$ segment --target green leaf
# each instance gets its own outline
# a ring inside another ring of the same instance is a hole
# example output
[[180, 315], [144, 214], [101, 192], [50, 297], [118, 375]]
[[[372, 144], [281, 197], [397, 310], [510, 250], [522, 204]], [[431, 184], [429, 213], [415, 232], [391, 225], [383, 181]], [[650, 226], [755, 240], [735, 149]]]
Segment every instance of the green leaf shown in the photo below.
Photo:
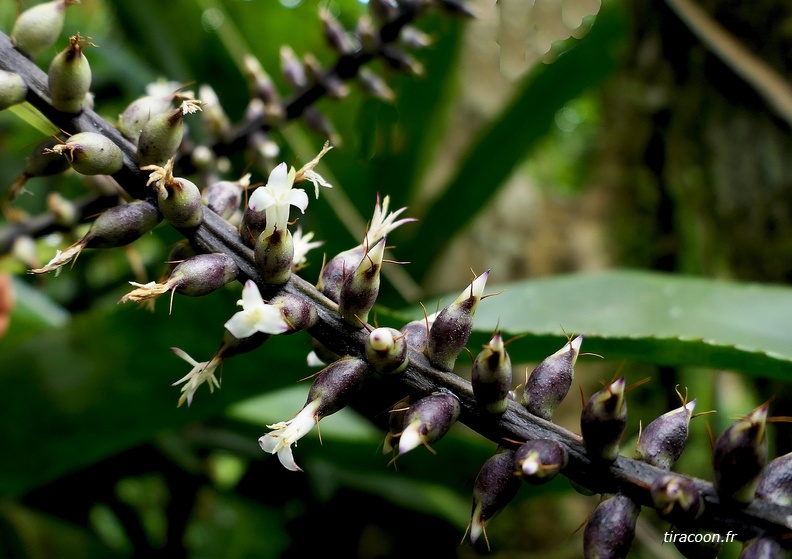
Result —
[[409, 255], [412, 270], [424, 277], [438, 252], [485, 204], [539, 140], [550, 130], [556, 113], [565, 104], [601, 82], [616, 68], [619, 51], [626, 28], [623, 9], [619, 4], [606, 3], [600, 11], [590, 32], [550, 65], [538, 65], [528, 76], [514, 100], [488, 128], [457, 167], [456, 173], [434, 204], [422, 218], [418, 226], [407, 233], [412, 235], [407, 245], [400, 244], [400, 253]]
[[628, 359], [665, 365], [688, 365], [739, 370], [755, 375], [789, 379], [792, 374], [792, 347], [789, 343], [789, 326], [792, 313], [792, 290], [784, 287], [756, 284], [748, 284], [636, 271], [611, 271], [603, 273], [574, 275], [526, 281], [491, 287], [488, 291], [506, 290], [503, 294], [485, 300], [478, 306], [474, 329], [479, 335], [467, 345], [474, 347], [475, 341], [485, 341], [498, 326], [509, 334], [527, 334], [529, 338], [517, 341], [508, 347], [513, 359], [542, 359], [563, 344], [562, 330], [584, 334], [583, 351], [598, 353], [609, 359]]
[[[206, 386], [199, 389], [191, 407], [176, 408], [179, 389], [170, 385], [188, 372], [191, 366], [173, 355], [168, 347], [177, 345], [201, 362], [209, 359], [221, 341], [224, 321], [234, 313], [238, 290], [227, 289], [200, 299], [176, 298], [172, 315], [167, 315], [167, 301], [160, 301], [155, 315], [126, 305], [75, 316], [65, 327], [50, 329], [19, 344], [0, 350], [0, 408], [7, 417], [14, 417], [14, 429], [2, 429], [0, 444], [4, 455], [0, 476], [0, 493], [13, 496], [136, 445], [154, 439], [157, 434], [221, 415], [229, 405], [257, 394], [293, 384], [312, 372], [304, 363], [311, 346], [306, 336], [281, 336], [266, 343], [260, 350], [233, 358], [224, 368], [224, 388], [211, 395]], [[253, 438], [251, 448], [258, 448]]]
[[39, 333], [51, 328], [62, 328], [68, 323], [70, 316], [68, 312], [42, 292], [32, 287], [15, 276], [11, 276], [14, 305], [10, 317], [10, 327], [6, 336], [0, 339], [0, 352], [5, 348], [15, 347], [23, 341]]

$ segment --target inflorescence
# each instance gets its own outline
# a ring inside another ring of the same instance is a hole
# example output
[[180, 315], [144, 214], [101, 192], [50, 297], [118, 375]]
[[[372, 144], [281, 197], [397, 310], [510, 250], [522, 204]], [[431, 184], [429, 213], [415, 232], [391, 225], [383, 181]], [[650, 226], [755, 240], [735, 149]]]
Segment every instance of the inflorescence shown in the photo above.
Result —
[[[389, 197], [378, 198], [362, 243], [327, 260], [314, 287], [298, 276], [310, 250], [322, 244], [294, 224], [292, 206], [302, 214], [329, 184], [315, 169], [337, 138], [331, 123], [313, 105], [320, 96], [342, 98], [348, 93], [347, 82], [354, 79], [365, 92], [390, 102], [395, 96], [385, 80], [363, 65], [378, 57], [397, 70], [421, 75], [423, 68], [407, 49], [427, 47], [431, 39], [411, 24], [424, 11], [438, 6], [453, 14], [471, 15], [458, 0], [369, 0], [370, 13], [349, 33], [326, 9], [319, 12], [326, 39], [339, 62], [324, 69], [310, 53], [300, 58], [289, 46], [281, 48], [282, 73], [293, 94], [285, 101], [255, 56], [244, 60], [250, 100], [242, 123], [232, 125], [210, 85], [201, 85], [197, 95], [168, 82], [154, 84], [122, 113], [113, 128], [92, 112], [91, 71], [85, 52], [90, 40], [76, 33], [53, 61], [46, 76], [30, 62], [50, 50], [61, 34], [66, 8], [79, 0], [52, 0], [22, 12], [12, 33], [0, 40], [0, 109], [28, 100], [64, 132], [63, 137], [46, 139], [34, 148], [24, 172], [11, 187], [3, 207], [13, 221], [12, 204], [30, 178], [60, 173], [70, 168], [80, 174], [110, 176], [126, 193], [123, 202], [110, 195], [114, 205], [97, 217], [81, 239], [29, 273], [57, 272], [87, 249], [120, 247], [134, 242], [165, 220], [187, 238], [166, 259], [172, 264], [166, 278], [138, 283], [118, 303], [151, 301], [162, 294], [203, 296], [235, 281], [243, 283], [238, 311], [226, 320], [220, 346], [208, 361], [199, 362], [176, 347], [171, 350], [193, 367], [173, 384], [181, 388], [178, 404], [191, 406], [201, 386], [221, 388], [216, 372], [226, 359], [255, 349], [277, 336], [307, 331], [313, 342], [312, 360], [325, 366], [314, 378], [305, 405], [293, 418], [273, 425], [259, 440], [262, 451], [276, 455], [286, 469], [299, 471], [292, 447], [321, 420], [353, 402], [377, 374], [395, 394], [385, 449], [397, 458], [423, 445], [432, 452], [457, 421], [463, 421], [499, 445], [475, 477], [469, 534], [472, 542], [485, 535], [487, 522], [511, 501], [522, 484], [542, 485], [560, 474], [602, 497], [584, 529], [585, 557], [624, 557], [628, 553], [642, 506], [650, 507], [678, 528], [692, 532], [722, 528], [736, 531], [745, 544], [744, 557], [780, 557], [792, 527], [789, 512], [792, 496], [789, 454], [767, 463], [766, 404], [737, 421], [718, 438], [713, 454], [714, 485], [670, 471], [686, 446], [694, 399], [650, 422], [641, 432], [631, 460], [622, 455], [628, 409], [624, 376], [589, 397], [581, 413], [581, 437], [552, 424], [553, 413], [570, 391], [584, 336], [573, 337], [528, 374], [521, 392], [514, 393], [512, 364], [499, 331], [474, 357], [471, 384], [453, 373], [468, 342], [477, 308], [485, 297], [488, 270], [474, 278], [453, 302], [438, 312], [395, 329], [368, 325], [372, 309], [377, 299], [388, 234], [414, 220], [390, 209]], [[268, 132], [298, 117], [329, 141], [321, 152], [298, 170], [279, 160], [279, 149]], [[249, 174], [233, 181], [219, 178], [219, 159], [237, 148], [247, 150], [255, 167], [268, 173], [266, 184], [251, 187]], [[82, 207], [62, 200], [63, 209], [37, 230], [20, 229], [19, 238], [77, 225]], [[185, 149], [185, 119], [202, 119], [208, 141]], [[192, 169], [201, 179], [197, 183], [181, 175]], [[683, 549], [687, 557], [700, 557], [701, 549]]]

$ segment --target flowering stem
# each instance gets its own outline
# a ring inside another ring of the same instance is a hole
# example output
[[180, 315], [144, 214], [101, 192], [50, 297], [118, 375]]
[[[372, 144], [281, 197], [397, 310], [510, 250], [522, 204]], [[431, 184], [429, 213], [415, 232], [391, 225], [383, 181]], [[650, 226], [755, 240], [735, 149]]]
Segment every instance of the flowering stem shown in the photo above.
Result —
[[[458, 398], [463, 409], [459, 420], [495, 443], [517, 447], [516, 442], [549, 437], [563, 445], [569, 455], [569, 463], [564, 472], [570, 479], [597, 492], [623, 493], [643, 505], [651, 506], [650, 488], [654, 480], [667, 471], [620, 455], [613, 464], [595, 464], [586, 455], [580, 436], [529, 413], [521, 406], [512, 401], [503, 415], [496, 420], [479, 410], [469, 383], [459, 377], [433, 368], [423, 354], [409, 350], [409, 364], [403, 373], [391, 378], [385, 383], [364, 387], [363, 399], [367, 390], [391, 390], [394, 402], [408, 392], [416, 396], [425, 396], [442, 389], [452, 391]], [[115, 142], [124, 153], [123, 168], [112, 177], [134, 198], [153, 201], [154, 194], [146, 185], [147, 175], [139, 170], [134, 160], [135, 148], [112, 126], [88, 108], [75, 116], [56, 111], [47, 102], [46, 76], [38, 67], [14, 49], [7, 35], [0, 34], [0, 68], [21, 75], [29, 87], [27, 100], [55, 125], [68, 133], [92, 131], [103, 134]], [[789, 533], [792, 529], [787, 518], [792, 515], [790, 508], [755, 500], [743, 508], [722, 504], [711, 482], [695, 479], [694, 483], [706, 502], [705, 512], [694, 527], [720, 533], [737, 532], [742, 540], [766, 532], [778, 536]], [[340, 318], [337, 305], [295, 274], [283, 287], [261, 292], [266, 299], [280, 293], [289, 293], [309, 300], [317, 307], [318, 321], [308, 332], [328, 348], [339, 355], [364, 356], [366, 329], [350, 327]], [[205, 207], [203, 223], [193, 230], [182, 232], [199, 251], [223, 253], [233, 258], [240, 270], [239, 280], [252, 279], [260, 288], [265, 285], [256, 269], [253, 253], [217, 214]], [[324, 93], [321, 85], [302, 93], [287, 104], [287, 115], [298, 114]], [[353, 75], [367, 59], [342, 57], [334, 69], [341, 77]], [[415, 15], [405, 12], [404, 18], [393, 22], [394, 30], [385, 25], [381, 32], [382, 38], [405, 25]], [[261, 123], [247, 123], [247, 127], [237, 131], [237, 137], [243, 137]], [[236, 149], [232, 142], [216, 149]], [[8, 244], [9, 240], [0, 233], [0, 241]]]

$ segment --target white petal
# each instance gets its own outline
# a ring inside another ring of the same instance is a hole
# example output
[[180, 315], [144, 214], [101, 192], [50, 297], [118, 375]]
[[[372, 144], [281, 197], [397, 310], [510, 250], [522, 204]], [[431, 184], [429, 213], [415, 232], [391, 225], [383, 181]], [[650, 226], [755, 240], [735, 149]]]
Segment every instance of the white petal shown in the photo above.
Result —
[[292, 188], [292, 181], [289, 180], [287, 167], [285, 162], [282, 162], [273, 169], [268, 178], [267, 187], [272, 189], [274, 191], [280, 193]]
[[309, 202], [308, 196], [304, 190], [297, 188], [299, 189], [292, 189], [286, 194], [285, 199], [291, 205], [298, 207], [303, 214], [307, 207]]
[[224, 325], [227, 330], [236, 338], [240, 340], [251, 336], [257, 331], [256, 327], [257, 323], [256, 317], [244, 311], [241, 311], [234, 314]]
[[276, 203], [276, 199], [273, 195], [271, 190], [267, 187], [259, 187], [251, 195], [248, 202], [248, 207], [253, 211], [261, 211], [270, 207]]
[[264, 305], [263, 299], [257, 286], [252, 280], [247, 280], [242, 292], [242, 305], [244, 310], [254, 309]]
[[169, 349], [182, 359], [186, 361], [191, 365], [195, 367], [200, 364], [184, 351], [179, 348], [173, 347]]
[[281, 438], [278, 434], [269, 433], [259, 438], [258, 441], [262, 450], [266, 452], [271, 454], [275, 452], [279, 443], [281, 442]]
[[274, 306], [265, 304], [261, 306], [257, 313], [257, 319], [254, 325], [256, 331], [269, 334], [281, 334], [289, 330], [290, 326], [285, 320], [280, 310]]
[[277, 453], [279, 459], [282, 465], [287, 469], [291, 471], [303, 471], [296, 463], [293, 457], [291, 446], [287, 445], [280, 449]]
[[308, 355], [306, 360], [308, 367], [323, 367], [326, 365], [317, 355], [313, 350]]

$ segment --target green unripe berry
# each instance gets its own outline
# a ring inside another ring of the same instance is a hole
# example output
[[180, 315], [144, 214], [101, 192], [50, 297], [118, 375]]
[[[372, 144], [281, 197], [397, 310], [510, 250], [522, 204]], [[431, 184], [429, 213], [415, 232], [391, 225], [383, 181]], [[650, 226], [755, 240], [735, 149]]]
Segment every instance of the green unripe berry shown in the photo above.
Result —
[[58, 251], [57, 255], [44, 267], [30, 270], [29, 273], [36, 274], [46, 273], [58, 269], [75, 258], [86, 248], [113, 248], [126, 245], [138, 239], [157, 225], [161, 220], [161, 215], [155, 206], [146, 201], [136, 201], [131, 203], [110, 208], [100, 215], [93, 223], [84, 237], [63, 251]]
[[124, 246], [136, 240], [155, 227], [161, 220], [161, 216], [155, 207], [147, 201], [137, 201], [110, 208], [97, 217], [89, 231], [82, 239], [84, 248], [112, 248]]
[[0, 110], [2, 110], [24, 101], [27, 94], [27, 86], [21, 76], [15, 73], [0, 70]]
[[144, 127], [153, 117], [160, 115], [166, 112], [170, 106], [171, 100], [162, 96], [148, 95], [139, 98], [132, 102], [119, 116], [117, 128], [126, 138], [133, 142], [137, 143]]
[[266, 232], [262, 232], [254, 248], [254, 257], [257, 268], [265, 282], [270, 285], [284, 285], [289, 279], [292, 272], [294, 252], [294, 245], [293, 238], [288, 229], [276, 230], [268, 236]]
[[66, 142], [44, 150], [43, 153], [54, 153], [64, 155], [74, 170], [83, 175], [111, 175], [119, 171], [123, 165], [123, 155], [121, 150], [112, 140], [101, 134], [90, 132], [82, 132], [69, 137]]
[[24, 170], [12, 184], [9, 190], [7, 198], [9, 202], [13, 202], [24, 189], [25, 185], [30, 178], [35, 177], [41, 177], [55, 175], [65, 171], [69, 168], [69, 163], [65, 158], [59, 157], [54, 157], [49, 150], [62, 143], [57, 138], [49, 137], [36, 145], [28, 159]]
[[157, 283], [139, 284], [135, 282], [131, 282], [136, 288], [118, 301], [124, 303], [128, 301], [141, 302], [156, 298], [169, 291], [192, 297], [204, 296], [222, 287], [237, 277], [239, 270], [233, 259], [228, 255], [216, 253], [217, 254], [199, 254], [182, 262], [175, 267], [167, 280], [163, 283]]
[[54, 0], [32, 7], [20, 14], [16, 21], [10, 37], [17, 49], [34, 60], [42, 53], [54, 45], [62, 30], [65, 18], [65, 9], [72, 4], [79, 3], [79, 0]]
[[78, 34], [70, 38], [70, 46], [56, 56], [49, 67], [48, 76], [49, 91], [53, 107], [60, 111], [71, 113], [79, 113], [84, 108], [91, 83], [91, 70], [87, 59], [82, 52], [85, 44], [92, 45], [92, 43], [84, 43], [84, 39]]
[[203, 220], [203, 209], [200, 192], [195, 184], [187, 179], [174, 177], [172, 173], [173, 167], [173, 160], [169, 160], [164, 168], [154, 165], [144, 167], [140, 169], [152, 171], [148, 183], [149, 185], [154, 184], [158, 194], [158, 206], [164, 218], [176, 228], [190, 228], [197, 227]]
[[138, 139], [137, 159], [141, 167], [152, 165], [162, 166], [176, 154], [184, 135], [184, 127], [183, 120], [185, 115], [198, 111], [201, 105], [200, 101], [185, 100], [179, 108], [154, 116], [143, 126]]

